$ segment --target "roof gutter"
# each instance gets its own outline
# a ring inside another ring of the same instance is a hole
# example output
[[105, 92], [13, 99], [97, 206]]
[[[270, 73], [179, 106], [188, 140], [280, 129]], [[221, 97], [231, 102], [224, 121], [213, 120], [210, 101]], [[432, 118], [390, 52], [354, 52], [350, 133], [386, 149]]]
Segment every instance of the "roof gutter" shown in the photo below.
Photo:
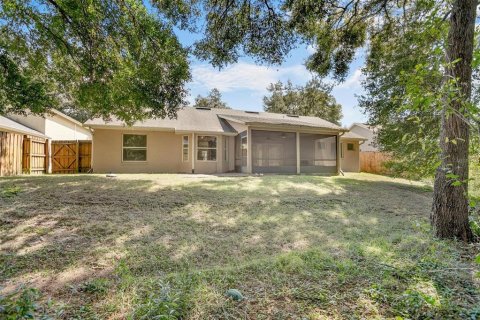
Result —
[[193, 133], [203, 135], [217, 135], [234, 136], [238, 135], [238, 132], [227, 132], [211, 131], [207, 131], [189, 130], [175, 130], [175, 133], [178, 134], [189, 134]]
[[26, 135], [34, 136], [42, 138], [49, 139], [49, 137], [39, 132], [38, 133], [32, 132], [25, 130], [3, 126], [0, 125], [0, 130], [3, 131], [13, 133], [18, 133]]

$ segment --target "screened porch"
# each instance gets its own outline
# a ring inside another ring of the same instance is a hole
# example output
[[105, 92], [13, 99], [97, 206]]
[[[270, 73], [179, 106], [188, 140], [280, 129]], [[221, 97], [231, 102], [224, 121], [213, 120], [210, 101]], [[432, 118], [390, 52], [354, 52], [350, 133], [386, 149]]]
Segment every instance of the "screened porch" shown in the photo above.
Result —
[[333, 135], [279, 131], [253, 130], [243, 132], [237, 136], [235, 149], [236, 167], [236, 172], [267, 173], [283, 173], [287, 174], [304, 173], [311, 173], [334, 174], [337, 172], [337, 136]]

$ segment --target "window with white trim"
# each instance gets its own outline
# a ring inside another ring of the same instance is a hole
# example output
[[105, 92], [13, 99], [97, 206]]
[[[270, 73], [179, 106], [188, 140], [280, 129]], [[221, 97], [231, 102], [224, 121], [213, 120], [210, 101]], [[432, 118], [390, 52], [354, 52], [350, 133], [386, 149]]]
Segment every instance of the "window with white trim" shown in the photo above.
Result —
[[355, 151], [354, 144], [352, 143], [348, 143], [347, 146], [347, 150], [350, 151]]
[[124, 134], [123, 136], [122, 153], [122, 157], [123, 161], [127, 162], [131, 162], [146, 161], [147, 159], [147, 135], [129, 134]]
[[215, 136], [197, 136], [197, 160], [200, 161], [216, 161], [217, 159], [217, 137]]
[[182, 139], [182, 158], [184, 162], [190, 161], [189, 160], [189, 137], [188, 135], [184, 135]]

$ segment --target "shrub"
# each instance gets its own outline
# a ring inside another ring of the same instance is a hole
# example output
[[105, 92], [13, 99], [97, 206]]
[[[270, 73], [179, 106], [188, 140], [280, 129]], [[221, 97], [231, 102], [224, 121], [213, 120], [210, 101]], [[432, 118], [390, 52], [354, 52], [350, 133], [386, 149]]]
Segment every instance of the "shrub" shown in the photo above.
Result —
[[43, 307], [41, 307], [38, 301], [41, 297], [41, 293], [37, 289], [31, 288], [23, 288], [15, 292], [6, 296], [0, 296], [0, 318], [6, 320], [29, 319], [51, 319], [46, 313]]

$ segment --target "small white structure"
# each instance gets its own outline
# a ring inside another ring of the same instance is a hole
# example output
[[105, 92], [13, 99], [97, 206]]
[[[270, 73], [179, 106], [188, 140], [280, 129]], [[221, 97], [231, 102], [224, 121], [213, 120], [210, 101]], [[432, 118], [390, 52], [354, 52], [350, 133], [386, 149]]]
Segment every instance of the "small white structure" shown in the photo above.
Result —
[[38, 115], [29, 114], [25, 116], [24, 115], [10, 114], [7, 117], [25, 126], [42, 133], [46, 136], [53, 140], [91, 140], [92, 136], [91, 131], [83, 126], [80, 122], [70, 117], [55, 109], [51, 109], [49, 112], [42, 116]]
[[48, 148], [49, 152], [48, 157], [50, 160], [48, 164], [47, 172], [52, 173], [52, 166], [51, 141], [59, 141], [92, 140], [92, 131], [84, 126], [80, 122], [65, 114], [55, 109], [51, 109], [43, 115], [27, 114], [28, 115], [9, 114], [6, 116], [10, 119], [20, 124], [37, 131], [48, 137]]

